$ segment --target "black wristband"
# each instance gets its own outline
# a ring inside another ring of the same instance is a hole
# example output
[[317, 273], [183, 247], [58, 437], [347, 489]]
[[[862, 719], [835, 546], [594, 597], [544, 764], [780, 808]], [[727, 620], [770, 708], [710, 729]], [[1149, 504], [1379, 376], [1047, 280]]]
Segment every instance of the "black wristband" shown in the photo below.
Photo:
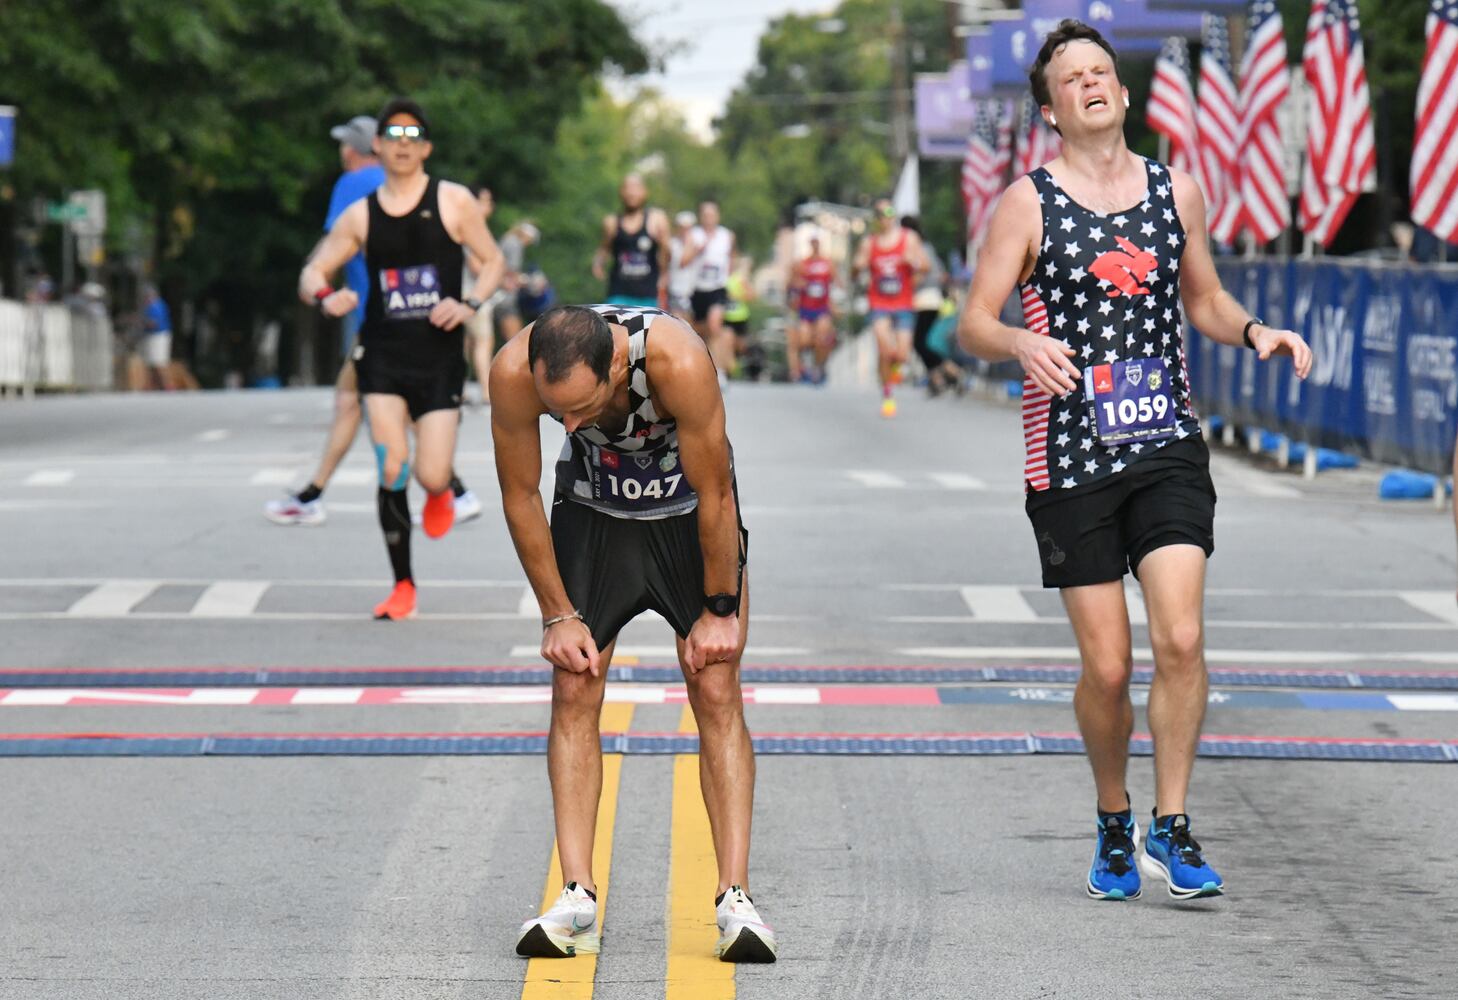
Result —
[[1245, 346], [1256, 351], [1256, 346], [1253, 342], [1250, 336], [1250, 331], [1253, 326], [1260, 325], [1265, 326], [1264, 321], [1258, 318], [1251, 318], [1244, 326], [1242, 332], [1242, 336]]
[[705, 609], [715, 616], [724, 618], [736, 615], [739, 609], [740, 599], [738, 594], [721, 593], [713, 595], [704, 595], [703, 602]]
[[481, 300], [476, 298], [467, 298], [463, 300], [465, 304], [475, 312], [479, 312], [485, 303]]

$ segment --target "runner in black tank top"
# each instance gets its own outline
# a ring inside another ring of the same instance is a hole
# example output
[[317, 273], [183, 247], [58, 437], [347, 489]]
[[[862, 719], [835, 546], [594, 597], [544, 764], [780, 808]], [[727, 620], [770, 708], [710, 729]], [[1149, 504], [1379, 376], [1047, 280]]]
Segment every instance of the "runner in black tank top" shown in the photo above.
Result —
[[[339, 316], [355, 305], [353, 291], [329, 289], [326, 277], [363, 249], [372, 286], [354, 360], [376, 453], [380, 482], [377, 509], [396, 583], [390, 597], [375, 608], [375, 618], [395, 619], [413, 616], [416, 603], [410, 556], [411, 519], [406, 492], [411, 473], [409, 431], [413, 424], [418, 447], [415, 476], [428, 495], [421, 522], [428, 537], [441, 537], [455, 520], [454, 494], [465, 490], [451, 472], [465, 371], [463, 325], [497, 286], [505, 264], [472, 194], [465, 187], [427, 177], [423, 165], [431, 150], [425, 113], [414, 102], [396, 98], [380, 113], [376, 143], [387, 175], [383, 187], [345, 210], [301, 275], [300, 292], [330, 315]], [[462, 245], [483, 263], [470, 295], [462, 297]]]
[[[1182, 899], [1221, 894], [1224, 884], [1191, 834], [1186, 800], [1206, 704], [1202, 609], [1206, 559], [1213, 550], [1214, 489], [1190, 396], [1183, 349], [1185, 315], [1203, 334], [1225, 344], [1254, 346], [1262, 357], [1291, 354], [1300, 377], [1310, 370], [1310, 350], [1296, 334], [1263, 326], [1222, 290], [1208, 247], [1203, 196], [1192, 177], [1131, 154], [1122, 139], [1128, 92], [1120, 83], [1113, 50], [1097, 31], [1076, 21], [1064, 21], [1045, 39], [1029, 77], [1044, 119], [1063, 134], [1063, 154], [1004, 192], [980, 252], [959, 334], [963, 342], [988, 361], [1015, 359], [1024, 367], [1025, 503], [1042, 560], [1044, 586], [1060, 589], [1084, 662], [1073, 702], [1095, 779], [1097, 840], [1084, 889], [1092, 898], [1126, 900], [1141, 894], [1141, 871]], [[1156, 776], [1154, 822], [1139, 854], [1140, 832], [1125, 784], [1133, 714], [1129, 694], [1133, 645], [1122, 577], [1131, 569], [1140, 577], [1156, 669], [1148, 700]], [[998, 321], [1004, 302], [1020, 283], [1025, 330]]]
[[666, 299], [670, 233], [668, 216], [662, 210], [646, 206], [647, 190], [640, 175], [629, 173], [620, 186], [621, 213], [604, 217], [602, 241], [594, 255], [592, 270], [597, 279], [607, 281], [607, 303], [642, 308], [655, 308]]

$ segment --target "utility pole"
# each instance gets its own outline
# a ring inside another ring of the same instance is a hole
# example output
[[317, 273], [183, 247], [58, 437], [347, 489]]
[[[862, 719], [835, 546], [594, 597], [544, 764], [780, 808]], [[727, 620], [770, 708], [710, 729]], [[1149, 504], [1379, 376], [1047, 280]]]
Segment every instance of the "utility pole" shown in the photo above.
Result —
[[911, 114], [910, 103], [910, 86], [906, 47], [906, 32], [900, 0], [892, 0], [890, 31], [892, 73], [892, 101], [891, 105], [892, 149], [894, 169], [900, 170], [911, 150], [910, 125]]

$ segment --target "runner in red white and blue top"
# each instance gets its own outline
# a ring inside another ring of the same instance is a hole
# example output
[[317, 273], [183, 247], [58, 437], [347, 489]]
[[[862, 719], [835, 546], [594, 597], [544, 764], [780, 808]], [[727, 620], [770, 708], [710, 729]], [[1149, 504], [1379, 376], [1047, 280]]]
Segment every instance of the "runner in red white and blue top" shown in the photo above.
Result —
[[[795, 265], [790, 285], [797, 321], [791, 325], [787, 356], [790, 382], [807, 381], [817, 383], [824, 382], [824, 366], [834, 346], [836, 337], [832, 309], [832, 292], [836, 279], [834, 263], [823, 254], [821, 238], [817, 232], [809, 236], [809, 254]], [[803, 368], [802, 355], [805, 350], [813, 351], [814, 367], [808, 371]]]
[[[1192, 177], [1131, 153], [1122, 138], [1128, 93], [1119, 81], [1116, 55], [1106, 40], [1089, 26], [1067, 19], [1046, 37], [1029, 77], [1044, 119], [1063, 136], [1062, 155], [1010, 186], [1001, 199], [980, 254], [958, 334], [967, 348], [989, 361], [1016, 359], [1024, 367], [1025, 503], [1040, 553], [1045, 587], [1060, 589], [1084, 662], [1073, 704], [1094, 774], [1097, 797], [1097, 842], [1085, 889], [1093, 899], [1132, 899], [1141, 893], [1140, 872], [1163, 881], [1176, 899], [1219, 895], [1225, 886], [1191, 835], [1186, 799], [1207, 698], [1202, 611], [1206, 560], [1212, 552], [1215, 497], [1208, 456], [1191, 401], [1183, 347], [1185, 319], [1217, 342], [1250, 345], [1262, 359], [1288, 354], [1303, 379], [1311, 367], [1311, 350], [1297, 334], [1264, 326], [1222, 289], [1209, 250], [1203, 197]], [[1131, 570], [1139, 577], [1147, 608], [1156, 671], [1149, 698], [1149, 723], [1155, 746], [1155, 817], [1142, 854], [1125, 778], [1133, 714], [1129, 693], [1133, 651], [1122, 577]], [[1008, 327], [997, 318], [1013, 289], [1021, 288], [1025, 328]]]

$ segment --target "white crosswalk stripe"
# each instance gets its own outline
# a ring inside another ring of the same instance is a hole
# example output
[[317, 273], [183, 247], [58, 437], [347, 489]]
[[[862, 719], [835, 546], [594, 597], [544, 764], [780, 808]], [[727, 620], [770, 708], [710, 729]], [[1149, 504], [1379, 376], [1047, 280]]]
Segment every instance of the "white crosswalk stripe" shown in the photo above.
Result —
[[904, 488], [908, 485], [905, 479], [897, 475], [877, 470], [846, 470], [845, 474], [860, 485], [873, 489], [890, 488]]
[[42, 469], [31, 474], [24, 480], [23, 485], [33, 487], [42, 487], [63, 486], [69, 484], [75, 477], [75, 470], [63, 469]]
[[987, 484], [979, 478], [963, 473], [929, 473], [930, 477], [942, 487], [950, 490], [973, 491], [983, 491], [987, 490]]
[[76, 601], [68, 608], [66, 614], [72, 617], [117, 617], [126, 616], [158, 588], [160, 581], [146, 580], [113, 580], [104, 582]]
[[213, 617], [230, 618], [247, 617], [254, 614], [261, 599], [271, 585], [268, 581], [219, 581], [209, 586], [200, 596], [190, 611], [192, 617]]

